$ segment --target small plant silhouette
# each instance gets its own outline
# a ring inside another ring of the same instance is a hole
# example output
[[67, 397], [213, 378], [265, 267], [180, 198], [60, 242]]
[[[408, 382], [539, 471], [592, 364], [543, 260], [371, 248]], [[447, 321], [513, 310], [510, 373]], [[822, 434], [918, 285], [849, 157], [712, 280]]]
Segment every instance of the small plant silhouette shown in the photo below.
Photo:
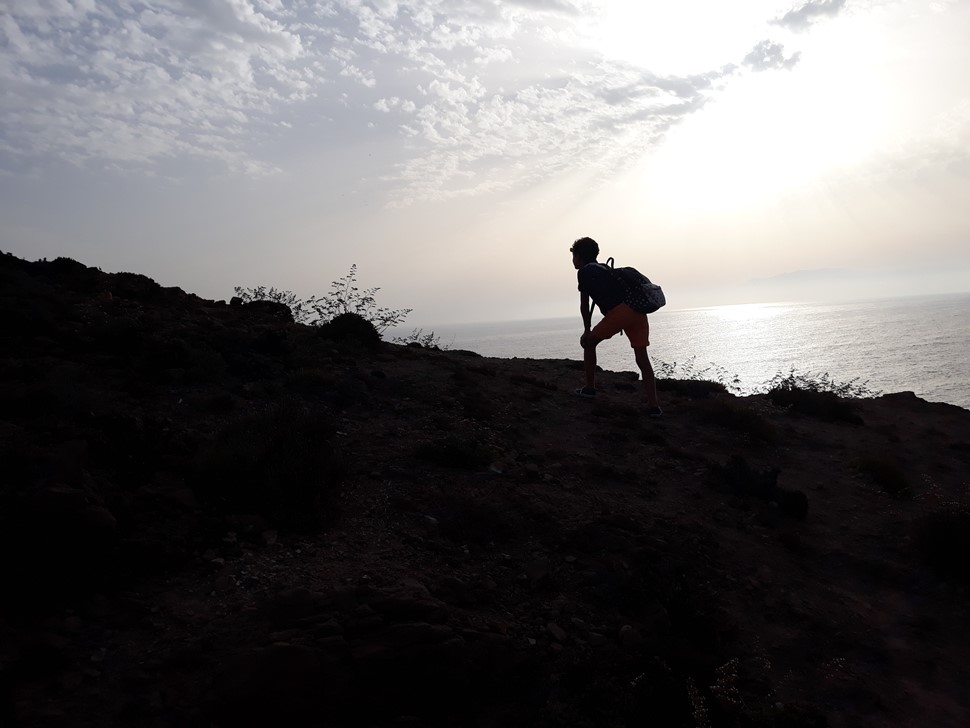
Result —
[[872, 398], [880, 396], [881, 391], [871, 389], [868, 385], [868, 380], [861, 380], [857, 377], [843, 382], [832, 378], [827, 372], [821, 373], [801, 372], [792, 367], [787, 374], [778, 372], [763, 385], [763, 391], [796, 390], [831, 393], [841, 398]]
[[730, 374], [727, 369], [712, 362], [704, 368], [697, 368], [696, 356], [692, 356], [682, 363], [654, 360], [654, 367], [658, 382], [658, 389], [678, 392], [693, 398], [705, 398], [716, 394], [729, 393], [740, 395], [743, 391], [739, 376]]
[[380, 335], [390, 327], [400, 325], [413, 309], [391, 309], [377, 305], [375, 294], [381, 289], [377, 287], [362, 289], [357, 285], [357, 265], [353, 264], [347, 274], [331, 283], [331, 290], [326, 294], [303, 299], [291, 291], [264, 286], [259, 286], [252, 288], [234, 287], [235, 295], [245, 303], [267, 299], [288, 306], [296, 323], [319, 326], [330, 322], [343, 314], [355, 314], [369, 321]]
[[377, 287], [361, 290], [357, 285], [357, 266], [353, 263], [347, 275], [333, 282], [329, 293], [313, 300], [311, 307], [318, 317], [318, 321], [331, 321], [341, 314], [354, 313], [371, 322], [381, 335], [388, 328], [402, 323], [412, 309], [390, 309], [376, 305], [375, 294], [381, 289]]
[[816, 374], [799, 372], [792, 368], [787, 375], [778, 373], [764, 385], [768, 396], [772, 403], [780, 407], [785, 407], [792, 411], [827, 421], [861, 425], [865, 423], [855, 410], [853, 399], [875, 397], [881, 393], [869, 388], [867, 381], [861, 381], [857, 378], [842, 382], [832, 379], [828, 373]]
[[446, 349], [449, 347], [440, 345], [440, 336], [436, 335], [433, 331], [426, 332], [421, 328], [415, 328], [408, 334], [404, 336], [396, 336], [391, 339], [392, 342], [405, 345], [415, 343], [420, 345], [425, 348], [440, 349]]

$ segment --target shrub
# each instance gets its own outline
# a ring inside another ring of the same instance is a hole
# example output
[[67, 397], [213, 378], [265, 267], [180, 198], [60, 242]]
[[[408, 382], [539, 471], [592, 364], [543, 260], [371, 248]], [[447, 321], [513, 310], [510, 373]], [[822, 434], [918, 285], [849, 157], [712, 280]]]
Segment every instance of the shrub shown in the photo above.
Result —
[[246, 304], [262, 301], [266, 301], [281, 304], [288, 308], [295, 323], [310, 324], [314, 323], [315, 315], [310, 305], [315, 299], [301, 299], [291, 291], [279, 289], [274, 287], [258, 286], [254, 288], [244, 288], [236, 286], [234, 290], [235, 294]]
[[343, 313], [338, 315], [330, 321], [320, 326], [320, 335], [324, 338], [337, 341], [354, 343], [370, 349], [378, 348], [382, 341], [380, 334], [371, 321], [356, 313]]
[[672, 379], [657, 379], [657, 387], [659, 391], [671, 392], [679, 394], [695, 399], [703, 399], [718, 394], [726, 394], [728, 390], [723, 383], [706, 380]]
[[795, 412], [831, 422], [844, 422], [861, 425], [865, 423], [856, 412], [854, 405], [849, 399], [875, 397], [881, 393], [868, 387], [868, 382], [855, 378], [845, 382], [839, 382], [833, 379], [826, 373], [815, 374], [799, 372], [792, 367], [787, 374], [777, 373], [763, 386], [770, 400], [776, 405], [786, 407]]
[[196, 461], [194, 476], [197, 492], [213, 507], [224, 514], [258, 514], [283, 527], [313, 528], [335, 517], [343, 469], [330, 441], [335, 431], [329, 416], [290, 404], [282, 404], [265, 411], [238, 418], [227, 425], [200, 451]]
[[785, 407], [792, 411], [829, 422], [842, 422], [861, 425], [865, 423], [856, 412], [851, 400], [842, 399], [833, 392], [807, 389], [789, 388], [783, 386], [769, 390], [768, 395], [771, 402], [778, 406]]
[[401, 324], [412, 309], [390, 309], [376, 305], [375, 295], [380, 289], [376, 287], [362, 290], [356, 285], [357, 267], [354, 263], [346, 276], [332, 282], [331, 291], [321, 296], [302, 299], [291, 291], [262, 286], [251, 288], [235, 287], [234, 292], [244, 303], [265, 300], [281, 303], [288, 306], [295, 322], [312, 325], [322, 325], [332, 321], [342, 314], [355, 314], [369, 321], [381, 336], [387, 328]]
[[878, 396], [882, 393], [869, 388], [868, 381], [862, 381], [858, 378], [854, 378], [845, 382], [840, 382], [834, 379], [827, 373], [818, 373], [798, 372], [793, 366], [787, 374], [777, 373], [763, 386], [766, 391], [779, 390], [798, 390], [818, 392], [828, 392], [842, 398], [870, 398]]
[[[391, 341], [398, 344], [406, 345], [414, 343], [419, 344], [424, 348], [439, 349], [448, 349], [448, 346], [440, 346], [440, 337], [432, 331], [425, 333], [423, 329], [419, 328], [414, 328], [407, 336], [397, 336], [392, 338]], [[475, 356], [479, 356], [473, 352], [456, 352], [459, 353], [467, 353]]]
[[380, 289], [376, 287], [361, 291], [356, 285], [357, 266], [354, 264], [347, 275], [331, 283], [332, 290], [327, 294], [314, 300], [312, 306], [320, 321], [330, 321], [341, 314], [354, 313], [371, 322], [380, 335], [388, 328], [400, 325], [412, 309], [402, 309], [394, 310], [377, 306], [374, 296]]
[[655, 360], [654, 367], [658, 382], [658, 388], [671, 388], [665, 385], [667, 381], [672, 380], [684, 382], [701, 382], [690, 392], [684, 392], [696, 396], [704, 396], [721, 391], [741, 393], [740, 377], [736, 374], [730, 375], [726, 369], [712, 362], [706, 367], [698, 369], [696, 363], [696, 357], [692, 356], [682, 363], [667, 363], [660, 360]]
[[294, 322], [293, 312], [287, 305], [279, 301], [267, 300], [254, 300], [245, 304], [247, 311], [258, 313], [270, 318], [276, 319], [282, 322]]

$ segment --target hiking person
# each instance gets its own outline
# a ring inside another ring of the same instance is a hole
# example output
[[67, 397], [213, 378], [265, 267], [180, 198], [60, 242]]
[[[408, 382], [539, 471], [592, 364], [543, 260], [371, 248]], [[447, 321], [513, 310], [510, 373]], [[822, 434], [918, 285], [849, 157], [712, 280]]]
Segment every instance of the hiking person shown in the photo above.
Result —
[[[584, 332], [579, 342], [584, 352], [585, 386], [574, 392], [581, 397], [596, 397], [595, 378], [597, 362], [596, 347], [600, 342], [610, 338], [621, 331], [626, 335], [633, 349], [636, 362], [642, 375], [642, 401], [647, 415], [657, 417], [662, 415], [657, 394], [655, 376], [647, 352], [649, 344], [649, 325], [647, 315], [636, 311], [624, 302], [625, 288], [609, 266], [597, 262], [599, 247], [596, 241], [586, 236], [575, 241], [570, 249], [577, 274], [580, 297], [580, 311], [584, 325]], [[604, 316], [595, 327], [591, 326], [592, 310], [590, 304], [591, 299]]]

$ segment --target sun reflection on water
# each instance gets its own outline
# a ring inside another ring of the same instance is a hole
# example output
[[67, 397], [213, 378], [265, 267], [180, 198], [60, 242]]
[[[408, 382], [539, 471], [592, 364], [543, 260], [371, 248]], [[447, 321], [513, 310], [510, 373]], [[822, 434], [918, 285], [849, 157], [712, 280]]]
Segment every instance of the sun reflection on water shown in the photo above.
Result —
[[717, 306], [704, 310], [721, 321], [738, 322], [751, 322], [779, 316], [789, 310], [790, 306], [776, 303], [767, 304], [761, 303], [754, 304], [736, 304]]

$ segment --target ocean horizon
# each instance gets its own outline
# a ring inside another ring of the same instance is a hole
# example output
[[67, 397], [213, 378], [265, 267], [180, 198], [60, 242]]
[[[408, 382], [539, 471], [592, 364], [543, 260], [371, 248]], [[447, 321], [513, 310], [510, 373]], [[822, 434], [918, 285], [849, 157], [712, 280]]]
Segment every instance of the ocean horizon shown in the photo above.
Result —
[[[740, 304], [688, 309], [663, 309], [650, 316], [650, 355], [656, 369], [673, 368], [675, 373], [737, 382], [735, 391], [743, 395], [763, 390], [773, 377], [791, 372], [814, 376], [826, 375], [835, 382], [855, 382], [882, 393], [910, 391], [929, 401], [947, 402], [970, 410], [970, 292], [828, 303], [817, 302]], [[433, 331], [442, 347], [475, 351], [484, 356], [504, 358], [582, 359], [579, 343], [582, 323], [578, 313], [572, 316], [530, 320], [444, 325], [424, 328], [424, 334]], [[598, 364], [605, 370], [635, 372], [636, 368], [627, 340], [620, 334], [598, 346]], [[403, 326], [395, 335], [404, 335], [411, 330]]]

